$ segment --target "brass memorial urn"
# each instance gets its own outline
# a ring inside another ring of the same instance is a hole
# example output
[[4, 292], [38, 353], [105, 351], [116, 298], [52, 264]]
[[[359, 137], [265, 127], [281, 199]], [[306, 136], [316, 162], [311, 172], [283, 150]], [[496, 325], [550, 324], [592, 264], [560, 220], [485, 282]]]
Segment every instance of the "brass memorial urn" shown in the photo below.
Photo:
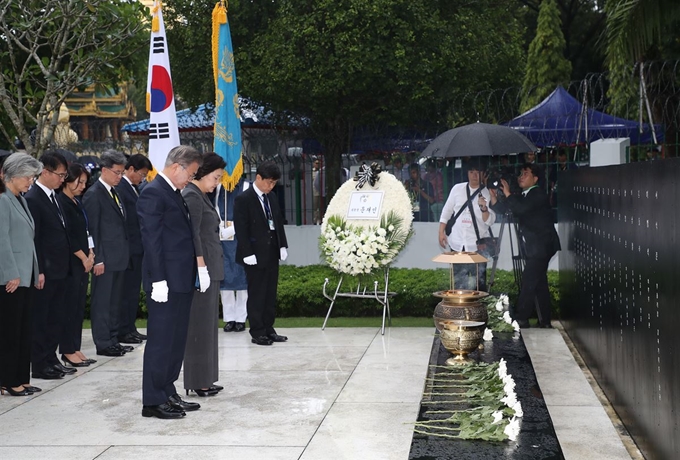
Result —
[[432, 261], [450, 263], [450, 275], [451, 289], [443, 291], [434, 292], [433, 295], [442, 299], [435, 307], [433, 317], [435, 326], [439, 332], [442, 345], [456, 357], [450, 358], [445, 362], [450, 365], [468, 363], [467, 354], [480, 347], [488, 318], [488, 314], [485, 305], [479, 300], [489, 295], [489, 293], [477, 290], [456, 289], [454, 283], [454, 275], [453, 268], [454, 264], [486, 263], [487, 259], [477, 253], [463, 252], [451, 252], [438, 255]]

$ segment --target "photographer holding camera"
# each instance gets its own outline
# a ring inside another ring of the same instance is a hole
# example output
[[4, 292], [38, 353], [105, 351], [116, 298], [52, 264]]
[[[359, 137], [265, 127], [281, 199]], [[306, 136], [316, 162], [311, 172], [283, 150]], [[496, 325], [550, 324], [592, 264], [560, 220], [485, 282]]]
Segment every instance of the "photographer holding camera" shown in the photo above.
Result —
[[[519, 228], [519, 238], [523, 243], [524, 248], [523, 255], [526, 260], [519, 297], [513, 317], [523, 329], [529, 326], [529, 318], [536, 306], [541, 327], [550, 328], [551, 310], [547, 274], [548, 264], [553, 255], [561, 249], [559, 239], [553, 223], [552, 214], [547, 195], [538, 185], [542, 172], [537, 164], [523, 164], [517, 181], [522, 190], [521, 194], [512, 192], [507, 180], [502, 178], [500, 188], [490, 190], [490, 206], [497, 212], [501, 213], [509, 209], [517, 220]], [[499, 201], [498, 189], [505, 198]]]
[[[491, 197], [489, 192], [482, 183], [483, 175], [483, 167], [469, 163], [467, 172], [468, 182], [456, 184], [451, 191], [442, 210], [439, 229], [439, 243], [441, 247], [446, 248], [450, 247], [453, 251], [461, 251], [476, 252], [488, 258], [492, 257], [491, 248], [486, 246], [491, 244], [489, 228], [495, 222], [496, 213], [488, 207]], [[454, 266], [454, 275], [455, 287], [461, 289], [486, 290], [486, 264], [479, 264], [479, 286], [477, 286], [477, 264], [460, 264]]]

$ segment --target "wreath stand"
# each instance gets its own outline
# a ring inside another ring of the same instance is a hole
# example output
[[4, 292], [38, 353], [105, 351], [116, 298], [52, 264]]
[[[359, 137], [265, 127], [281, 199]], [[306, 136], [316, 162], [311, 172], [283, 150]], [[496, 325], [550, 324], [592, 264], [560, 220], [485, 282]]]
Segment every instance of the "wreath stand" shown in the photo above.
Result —
[[374, 299], [383, 306], [381, 333], [383, 336], [385, 332], [385, 321], [387, 316], [388, 324], [391, 327], [391, 318], [389, 306], [389, 299], [397, 294], [388, 290], [389, 282], [389, 266], [384, 271], [384, 290], [378, 290], [379, 282], [375, 280], [372, 291], [368, 289], [368, 285], [359, 283], [355, 291], [351, 292], [340, 292], [344, 276], [341, 276], [334, 293], [332, 297], [327, 294], [326, 288], [330, 281], [326, 277], [323, 287], [323, 296], [331, 302], [321, 330], [324, 330], [332, 310], [334, 304], [337, 298], [341, 297]]

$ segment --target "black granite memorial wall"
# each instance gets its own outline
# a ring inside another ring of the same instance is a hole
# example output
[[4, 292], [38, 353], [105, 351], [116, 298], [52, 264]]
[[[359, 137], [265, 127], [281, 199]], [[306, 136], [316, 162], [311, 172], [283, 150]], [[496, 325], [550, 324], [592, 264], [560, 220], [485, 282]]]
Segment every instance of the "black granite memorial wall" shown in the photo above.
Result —
[[677, 235], [680, 224], [680, 158], [569, 171], [559, 177], [560, 201], [558, 211], [559, 231], [562, 247], [560, 255], [560, 305], [562, 320], [566, 330], [642, 452], [649, 459], [680, 459], [680, 314], [680, 242]]

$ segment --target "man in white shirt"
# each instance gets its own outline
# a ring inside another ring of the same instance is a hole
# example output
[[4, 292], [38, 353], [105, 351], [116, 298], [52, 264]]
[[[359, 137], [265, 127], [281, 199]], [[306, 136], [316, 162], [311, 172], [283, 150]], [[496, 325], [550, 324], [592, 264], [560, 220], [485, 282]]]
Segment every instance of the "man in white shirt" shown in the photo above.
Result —
[[[439, 234], [438, 240], [441, 247], [455, 251], [478, 252], [477, 241], [490, 236], [489, 228], [495, 221], [496, 213], [487, 206], [490, 201], [489, 191], [482, 185], [483, 173], [483, 168], [475, 164], [469, 164], [467, 172], [468, 182], [456, 184], [452, 189], [443, 208], [440, 219]], [[479, 264], [479, 275], [475, 264], [462, 264], [454, 267], [455, 287], [463, 289], [486, 289], [486, 264]], [[446, 223], [454, 216], [458, 214], [462, 207], [466, 207], [460, 213], [453, 226], [450, 234], [446, 236]], [[488, 258], [489, 254], [479, 250], [480, 254]], [[468, 196], [472, 198], [468, 205]], [[480, 187], [483, 188], [475, 195]], [[475, 222], [477, 226], [477, 232], [475, 228]], [[473, 212], [469, 211], [471, 206]]]

